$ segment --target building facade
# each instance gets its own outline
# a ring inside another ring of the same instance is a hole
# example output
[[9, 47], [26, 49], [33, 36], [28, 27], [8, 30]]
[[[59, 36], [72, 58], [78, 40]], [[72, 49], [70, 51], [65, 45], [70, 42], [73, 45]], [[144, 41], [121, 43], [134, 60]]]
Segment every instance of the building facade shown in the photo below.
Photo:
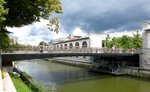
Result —
[[[68, 51], [78, 53], [85, 51], [89, 52], [91, 48], [101, 48], [102, 46], [102, 41], [104, 38], [104, 36], [103, 35], [91, 34], [93, 35], [89, 35], [89, 37], [85, 37], [79, 36], [69, 35], [66, 40], [60, 41], [57, 40], [57, 43], [56, 41], [52, 41], [55, 42], [51, 45], [53, 45], [53, 51], [62, 52]], [[77, 61], [86, 62], [90, 62], [92, 61], [92, 57], [84, 56], [77, 56], [75, 57], [58, 57], [54, 59], [58, 59], [67, 60]]]

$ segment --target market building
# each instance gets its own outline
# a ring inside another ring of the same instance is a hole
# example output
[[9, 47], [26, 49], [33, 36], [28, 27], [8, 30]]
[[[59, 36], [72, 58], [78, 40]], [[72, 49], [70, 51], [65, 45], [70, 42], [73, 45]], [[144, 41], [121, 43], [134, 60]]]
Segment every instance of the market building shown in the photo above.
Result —
[[[89, 49], [95, 49], [102, 48], [102, 40], [104, 40], [105, 36], [105, 35], [92, 34], [86, 37], [78, 36], [76, 36], [71, 34], [66, 38], [64, 38], [65, 40], [60, 39], [60, 40], [57, 39], [52, 42], [54, 43], [50, 45], [53, 45], [53, 51], [56, 51], [61, 53], [62, 52], [69, 52], [67, 51], [74, 52], [79, 52], [79, 53], [83, 51], [87, 51], [87, 52], [91, 50]], [[57, 57], [57, 59], [68, 60], [78, 61], [85, 62], [90, 62], [92, 61], [92, 57], [87, 57], [89, 56], [85, 57], [85, 56], [83, 57], [79, 56], [81, 57], [75, 56], [77, 57]]]

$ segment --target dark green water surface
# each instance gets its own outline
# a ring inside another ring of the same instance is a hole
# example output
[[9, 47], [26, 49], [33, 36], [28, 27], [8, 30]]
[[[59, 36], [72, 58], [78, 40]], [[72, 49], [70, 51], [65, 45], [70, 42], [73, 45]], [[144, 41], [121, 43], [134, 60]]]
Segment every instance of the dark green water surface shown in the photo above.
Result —
[[150, 92], [150, 81], [148, 80], [144, 80], [135, 78], [119, 76], [115, 76], [100, 74], [90, 72], [86, 69], [72, 66], [62, 64], [54, 63], [49, 61], [41, 60], [25, 60], [27, 61], [16, 62], [16, 64], [21, 70], [26, 72], [27, 73], [31, 76], [32, 76], [33, 80], [39, 83], [48, 88], [52, 89], [52, 91], [50, 92]]

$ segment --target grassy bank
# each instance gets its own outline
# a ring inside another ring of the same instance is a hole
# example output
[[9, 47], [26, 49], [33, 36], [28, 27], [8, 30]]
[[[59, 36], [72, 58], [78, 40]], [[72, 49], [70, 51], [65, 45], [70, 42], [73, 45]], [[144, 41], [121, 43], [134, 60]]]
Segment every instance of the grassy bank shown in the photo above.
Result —
[[22, 81], [19, 77], [10, 73], [11, 74], [9, 74], [12, 80], [17, 91], [18, 92], [34, 92], [23, 82]]
[[4, 74], [2, 70], [2, 79], [4, 79]]
[[51, 92], [51, 88], [47, 88], [43, 86], [39, 83], [33, 81], [31, 75], [30, 77], [27, 73], [23, 72], [21, 74], [20, 72], [20, 77], [33, 91], [34, 92]]
[[22, 80], [23, 81], [34, 91], [32, 92], [45, 92], [43, 88], [40, 84], [35, 83], [32, 79], [32, 77], [27, 74], [28, 73], [22, 72], [20, 73], [20, 77]]

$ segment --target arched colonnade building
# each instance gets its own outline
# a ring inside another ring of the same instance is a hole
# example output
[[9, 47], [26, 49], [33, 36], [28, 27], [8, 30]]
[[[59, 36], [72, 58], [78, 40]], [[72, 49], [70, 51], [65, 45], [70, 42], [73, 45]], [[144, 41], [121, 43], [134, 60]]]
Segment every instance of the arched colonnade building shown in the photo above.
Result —
[[89, 37], [85, 37], [85, 38], [76, 39], [64, 41], [56, 43], [53, 44], [54, 48], [54, 50], [67, 50], [80, 49], [90, 48], [90, 38]]
[[[106, 39], [104, 37], [104, 35], [101, 35], [93, 34], [88, 37], [83, 37], [75, 38], [75, 37], [71, 35], [71, 37], [67, 37], [71, 39], [68, 39], [64, 41], [65, 40], [61, 41], [53, 42], [53, 50], [56, 51], [63, 51], [61, 52], [66, 51], [76, 51], [80, 52], [85, 51], [91, 48], [101, 48], [102, 46], [102, 40]], [[85, 57], [81, 56], [78, 56], [74, 57], [58, 57], [53, 59], [66, 60], [77, 61], [86, 62], [90, 62], [92, 61], [92, 57], [84, 56]], [[60, 40], [62, 40], [61, 38]]]

